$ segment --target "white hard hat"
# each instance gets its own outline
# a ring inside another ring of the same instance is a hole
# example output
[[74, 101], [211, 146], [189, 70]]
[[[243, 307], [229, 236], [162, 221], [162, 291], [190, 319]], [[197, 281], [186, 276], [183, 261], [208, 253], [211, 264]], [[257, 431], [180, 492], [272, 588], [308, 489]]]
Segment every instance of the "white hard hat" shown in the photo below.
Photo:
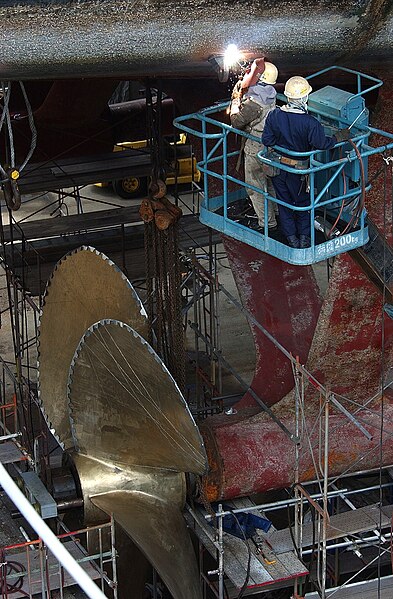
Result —
[[278, 70], [276, 66], [272, 63], [268, 62], [265, 62], [265, 69], [263, 73], [261, 75], [259, 80], [262, 82], [269, 84], [275, 84], [277, 80], [278, 76]]
[[312, 88], [306, 79], [300, 76], [294, 76], [289, 79], [286, 83], [284, 91], [285, 96], [290, 99], [301, 99], [307, 96], [312, 90]]

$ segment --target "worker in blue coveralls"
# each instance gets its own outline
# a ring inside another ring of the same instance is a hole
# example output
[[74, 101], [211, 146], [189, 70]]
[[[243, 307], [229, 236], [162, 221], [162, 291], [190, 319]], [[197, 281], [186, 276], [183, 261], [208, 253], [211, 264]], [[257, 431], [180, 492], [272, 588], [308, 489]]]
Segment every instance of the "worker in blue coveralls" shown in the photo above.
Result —
[[[268, 147], [276, 145], [296, 152], [306, 152], [317, 149], [322, 150], [331, 149], [336, 143], [350, 139], [350, 129], [339, 129], [336, 134], [331, 137], [325, 135], [323, 127], [317, 119], [307, 113], [308, 96], [312, 88], [306, 79], [300, 76], [293, 76], [286, 82], [284, 94], [287, 98], [287, 104], [272, 111], [267, 117], [262, 137], [262, 143]], [[272, 179], [277, 199], [294, 206], [303, 207], [307, 206], [310, 201], [307, 178], [301, 174], [301, 169], [308, 168], [308, 160], [301, 160], [282, 154], [277, 158], [280, 162], [293, 168], [299, 169], [299, 174], [290, 173], [282, 169]], [[298, 211], [279, 204], [279, 214], [281, 231], [287, 240], [288, 245], [293, 248], [305, 248], [310, 247], [311, 239], [311, 232], [310, 211]]]

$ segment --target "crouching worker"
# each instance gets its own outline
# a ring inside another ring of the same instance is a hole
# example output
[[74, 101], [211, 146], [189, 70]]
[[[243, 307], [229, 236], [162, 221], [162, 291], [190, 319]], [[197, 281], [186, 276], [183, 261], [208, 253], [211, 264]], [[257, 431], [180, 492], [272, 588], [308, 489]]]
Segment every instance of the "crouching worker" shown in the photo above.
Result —
[[[268, 113], [275, 108], [276, 100], [276, 91], [273, 85], [277, 82], [278, 70], [272, 63], [266, 62], [261, 57], [253, 62], [249, 73], [244, 76], [243, 80], [237, 82], [233, 91], [230, 116], [232, 126], [238, 129], [243, 130], [260, 139]], [[275, 195], [273, 186], [270, 179], [264, 175], [260, 162], [256, 159], [256, 154], [263, 149], [262, 143], [249, 139], [242, 138], [244, 147], [245, 165], [245, 182], [259, 188], [273, 196]], [[258, 227], [263, 229], [265, 224], [264, 195], [249, 188], [247, 191], [258, 219]], [[277, 229], [277, 223], [273, 204], [268, 202], [268, 226], [271, 231]]]
[[[341, 129], [332, 137], [326, 136], [323, 127], [317, 119], [307, 113], [308, 96], [312, 89], [307, 80], [299, 75], [291, 78], [286, 83], [284, 93], [287, 99], [287, 104], [270, 112], [267, 118], [262, 136], [262, 141], [265, 146], [270, 147], [276, 145], [293, 151], [304, 152], [315, 150], [326, 150], [331, 148], [338, 142], [350, 139], [350, 129]], [[280, 159], [281, 163], [292, 167], [299, 168], [299, 174], [291, 173], [281, 169], [278, 175], [272, 179], [277, 199], [298, 207], [306, 207], [310, 201], [310, 197], [307, 186], [307, 178], [301, 174], [301, 168], [308, 168], [308, 162], [303, 159], [296, 160], [293, 156], [283, 154]], [[287, 240], [288, 245], [293, 248], [306, 248], [310, 246], [311, 228], [310, 211], [297, 211], [279, 204], [279, 214], [281, 231]]]

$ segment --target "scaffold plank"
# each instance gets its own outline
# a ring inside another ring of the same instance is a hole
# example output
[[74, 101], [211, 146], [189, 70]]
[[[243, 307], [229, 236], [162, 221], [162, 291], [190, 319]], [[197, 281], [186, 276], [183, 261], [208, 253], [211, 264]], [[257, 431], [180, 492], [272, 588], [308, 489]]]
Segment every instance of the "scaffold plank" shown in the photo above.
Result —
[[[248, 563], [250, 558], [250, 571], [246, 588], [250, 590], [259, 589], [266, 586], [273, 587], [282, 582], [308, 574], [307, 570], [292, 551], [277, 556], [265, 541], [263, 531], [256, 531], [261, 534], [259, 539], [261, 550], [259, 551], [252, 540], [248, 538], [247, 543], [242, 539], [225, 532], [223, 534], [224, 560], [224, 569], [227, 576], [236, 589], [241, 589], [247, 577]], [[212, 540], [216, 531], [205, 518], [206, 512], [202, 507], [197, 507], [194, 512], [193, 517], [186, 513], [186, 519], [188, 524], [212, 556], [216, 558], [216, 549]], [[251, 502], [244, 498], [231, 502], [234, 508], [251, 507]], [[261, 512], [254, 509], [251, 513], [261, 516]]]
[[[393, 511], [393, 505], [383, 506], [382, 511], [377, 504], [367, 506], [351, 511], [347, 511], [330, 517], [330, 521], [327, 527], [327, 541], [332, 540], [355, 534], [372, 530], [375, 528], [390, 526], [390, 523]], [[276, 531], [268, 538], [275, 552], [279, 554], [293, 550], [293, 543], [290, 528]], [[311, 546], [313, 542], [313, 525], [311, 522], [304, 524], [302, 533], [303, 547]]]
[[8, 464], [17, 462], [22, 461], [26, 459], [22, 451], [18, 448], [16, 444], [11, 441], [9, 442], [5, 442], [0, 444], [0, 463], [4, 464]]
[[20, 476], [23, 481], [26, 493], [28, 497], [31, 496], [30, 501], [39, 507], [39, 513], [43, 519], [52, 518], [57, 516], [57, 504], [35, 471], [28, 471], [26, 472], [22, 472]]
[[[42, 591], [46, 594], [46, 590], [50, 591], [75, 585], [74, 579], [63, 569], [60, 570], [59, 563], [50, 551], [47, 552], [47, 559], [43, 558], [42, 552], [38, 548], [32, 550], [28, 546], [24, 551], [16, 553], [5, 551], [4, 563], [17, 563], [20, 571], [16, 571], [10, 566], [9, 571], [3, 580], [3, 584], [10, 588], [14, 587], [12, 594], [13, 599], [34, 595], [41, 596]], [[90, 561], [80, 561], [87, 560], [80, 547], [73, 541], [65, 541], [64, 546], [71, 555], [79, 562], [81, 566], [93, 580], [100, 578], [100, 574], [98, 567], [94, 567]], [[44, 580], [45, 588], [43, 588], [43, 582]]]
[[131, 207], [116, 208], [66, 216], [59, 218], [47, 218], [39, 220], [28, 220], [16, 225], [6, 225], [4, 228], [4, 242], [24, 240], [44, 239], [77, 232], [84, 232], [88, 230], [101, 229], [130, 223], [141, 222], [141, 218], [139, 214], [139, 206], [129, 206]]
[[[33, 242], [27, 245], [23, 254], [23, 261], [19, 256], [19, 251], [16, 251], [13, 261], [15, 274], [21, 274], [23, 269], [26, 288], [34, 295], [42, 293], [43, 281], [49, 278], [55, 265], [66, 253], [83, 245], [90, 245], [106, 254], [115, 264], [124, 266], [130, 280], [137, 280], [145, 278], [144, 247], [144, 225], [135, 223], [125, 227], [124, 236], [124, 254], [122, 250], [122, 235], [119, 227], [111, 227], [100, 230], [93, 225], [94, 232], [89, 231], [89, 225], [87, 217], [83, 221], [79, 218], [90, 214], [78, 215], [78, 221], [72, 221], [72, 227], [79, 227], [85, 233], [61, 235]], [[191, 215], [184, 215], [180, 221], [179, 230], [179, 245], [182, 250], [205, 246], [209, 243], [209, 229], [200, 223], [197, 216]], [[220, 243], [219, 234], [213, 234], [212, 243]], [[35, 225], [29, 230], [25, 230], [30, 234], [38, 234]], [[70, 216], [51, 220], [61, 221], [74, 218]], [[17, 240], [15, 247], [21, 251], [22, 247]], [[11, 260], [11, 253], [7, 253], [9, 260]], [[67, 224], [65, 230], [70, 228]]]
[[73, 158], [62, 158], [55, 161], [48, 161], [40, 163], [29, 163], [21, 175], [19, 181], [19, 187], [22, 194], [33, 193], [43, 191], [53, 191], [70, 187], [79, 186], [101, 182], [106, 182], [133, 176], [148, 176], [151, 172], [151, 157], [149, 153], [141, 150], [128, 149], [121, 152], [112, 152], [98, 155], [84, 156]]
[[[337, 599], [374, 599], [378, 596], [378, 599], [391, 599], [393, 596], [393, 576], [382, 577], [380, 580], [376, 579], [370, 580], [347, 585], [340, 589], [332, 589], [326, 591], [326, 598], [333, 596]], [[316, 592], [306, 594], [305, 599], [319, 599], [320, 595]]]

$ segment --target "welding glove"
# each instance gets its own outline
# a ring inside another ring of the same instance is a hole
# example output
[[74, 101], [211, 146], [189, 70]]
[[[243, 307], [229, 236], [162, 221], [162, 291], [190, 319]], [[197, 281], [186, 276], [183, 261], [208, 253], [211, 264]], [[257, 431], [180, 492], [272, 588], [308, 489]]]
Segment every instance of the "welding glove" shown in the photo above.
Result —
[[346, 128], [345, 128], [337, 131], [334, 135], [336, 138], [337, 142], [340, 142], [349, 140], [351, 137], [351, 133], [350, 129]]

